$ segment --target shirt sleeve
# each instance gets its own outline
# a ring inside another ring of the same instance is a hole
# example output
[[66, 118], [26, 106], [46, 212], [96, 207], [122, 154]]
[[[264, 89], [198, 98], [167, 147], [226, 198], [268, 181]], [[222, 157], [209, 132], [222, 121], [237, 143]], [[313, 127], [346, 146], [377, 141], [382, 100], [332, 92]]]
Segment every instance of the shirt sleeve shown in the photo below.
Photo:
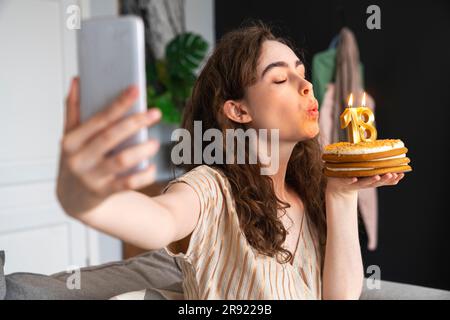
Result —
[[214, 229], [217, 228], [218, 219], [218, 215], [220, 215], [222, 199], [222, 194], [218, 178], [218, 174], [212, 169], [205, 165], [203, 165], [193, 169], [181, 176], [173, 180], [163, 189], [162, 193], [165, 193], [174, 183], [185, 183], [193, 189], [199, 199], [200, 207], [200, 211], [198, 220], [192, 232], [186, 253], [180, 252], [173, 252], [169, 245], [164, 248], [169, 255], [173, 257], [180, 257], [189, 260], [193, 260], [205, 250], [208, 243], [208, 235], [215, 234]]

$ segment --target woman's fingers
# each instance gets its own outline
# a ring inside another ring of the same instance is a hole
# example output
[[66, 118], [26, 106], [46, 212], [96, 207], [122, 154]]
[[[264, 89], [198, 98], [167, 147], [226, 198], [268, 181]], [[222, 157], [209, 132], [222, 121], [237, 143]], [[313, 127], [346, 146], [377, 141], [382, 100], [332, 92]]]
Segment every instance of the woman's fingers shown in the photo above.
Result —
[[159, 109], [154, 108], [149, 111], [142, 113], [137, 113], [119, 121], [115, 125], [108, 128], [102, 133], [98, 135], [79, 151], [76, 156], [84, 160], [79, 163], [78, 170], [90, 170], [100, 162], [108, 152], [142, 128], [153, 125], [160, 120], [161, 116]]
[[385, 185], [397, 185], [400, 180], [404, 177], [404, 173], [399, 173], [394, 175], [397, 175], [387, 184]]
[[352, 178], [337, 178], [337, 182], [333, 180], [334, 178], [328, 178], [329, 182], [341, 185], [341, 188], [352, 190], [355, 190], [367, 188], [375, 188], [383, 186], [395, 185], [404, 177], [404, 173], [387, 173], [387, 174], [368, 177]]
[[389, 186], [398, 184], [399, 181], [404, 177], [404, 173], [393, 173], [392, 176], [392, 178], [385, 182], [382, 186]]
[[159, 148], [159, 142], [155, 138], [144, 143], [134, 146], [128, 148], [113, 156], [105, 158], [102, 162], [98, 163], [96, 167], [90, 173], [91, 178], [94, 180], [102, 180], [107, 179], [108, 183], [115, 179], [115, 175], [121, 172], [124, 172], [133, 167], [142, 161], [155, 155]]
[[65, 134], [72, 130], [79, 125], [79, 121], [80, 117], [79, 112], [79, 77], [74, 77], [71, 82], [70, 88], [66, 100], [66, 110], [64, 126], [64, 134]]
[[371, 177], [367, 179], [367, 183], [364, 183], [362, 187], [365, 188], [375, 188], [383, 186], [395, 185], [404, 177], [404, 173], [388, 173], [381, 176], [377, 176]]
[[121, 94], [110, 106], [94, 115], [82, 125], [77, 127], [66, 134], [63, 140], [63, 151], [69, 154], [74, 152], [81, 148], [90, 138], [112, 124], [123, 116], [133, 104], [136, 99], [138, 94], [138, 90], [136, 86], [131, 86]]
[[379, 175], [377, 175], [375, 176], [360, 178], [358, 178], [356, 182], [354, 182], [351, 186], [356, 189], [367, 188], [371, 187], [373, 185], [382, 179], [381, 178]]
[[369, 186], [371, 188], [375, 188], [380, 187], [386, 185], [390, 185], [397, 176], [397, 174], [393, 173], [386, 173], [388, 174], [381, 175], [380, 180], [376, 182]]

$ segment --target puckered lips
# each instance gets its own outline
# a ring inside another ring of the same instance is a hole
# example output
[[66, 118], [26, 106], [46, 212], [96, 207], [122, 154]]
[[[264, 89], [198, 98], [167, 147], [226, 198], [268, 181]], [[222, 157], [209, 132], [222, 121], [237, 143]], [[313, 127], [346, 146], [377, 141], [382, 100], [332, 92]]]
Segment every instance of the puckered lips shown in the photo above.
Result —
[[318, 107], [318, 103], [316, 99], [314, 99], [309, 105], [307, 109], [307, 111], [308, 115], [314, 118], [317, 118], [319, 114]]

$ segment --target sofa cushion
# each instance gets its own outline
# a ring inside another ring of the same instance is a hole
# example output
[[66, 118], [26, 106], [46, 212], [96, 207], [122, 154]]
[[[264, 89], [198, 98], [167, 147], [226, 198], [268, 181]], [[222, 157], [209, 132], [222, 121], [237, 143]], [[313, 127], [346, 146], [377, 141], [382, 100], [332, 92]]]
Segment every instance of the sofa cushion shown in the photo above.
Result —
[[124, 261], [108, 263], [96, 266], [81, 268], [80, 273], [79, 289], [71, 284], [71, 276], [74, 274], [63, 271], [52, 275], [45, 275], [29, 273], [15, 273], [6, 275], [5, 280], [7, 289], [5, 299], [103, 299], [107, 299], [127, 292], [136, 291], [148, 288], [169, 288], [182, 292], [182, 273], [174, 258], [170, 257], [164, 250], [154, 250]]
[[365, 278], [363, 290], [360, 300], [450, 300], [450, 291], [443, 290], [395, 282], [380, 280], [380, 289], [368, 289], [366, 283], [367, 280]]

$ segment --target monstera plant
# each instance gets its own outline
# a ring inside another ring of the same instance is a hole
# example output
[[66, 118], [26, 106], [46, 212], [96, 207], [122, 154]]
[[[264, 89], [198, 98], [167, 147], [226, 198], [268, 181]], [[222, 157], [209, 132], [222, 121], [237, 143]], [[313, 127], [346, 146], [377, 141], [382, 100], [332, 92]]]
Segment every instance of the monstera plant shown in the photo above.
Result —
[[179, 124], [181, 120], [182, 111], [192, 91], [193, 85], [196, 79], [195, 71], [196, 71], [204, 59], [208, 49], [208, 43], [199, 35], [188, 32], [178, 35], [168, 43], [165, 49], [165, 57], [147, 65], [147, 91], [148, 107], [157, 106], [162, 112], [162, 121], [168, 123]]

